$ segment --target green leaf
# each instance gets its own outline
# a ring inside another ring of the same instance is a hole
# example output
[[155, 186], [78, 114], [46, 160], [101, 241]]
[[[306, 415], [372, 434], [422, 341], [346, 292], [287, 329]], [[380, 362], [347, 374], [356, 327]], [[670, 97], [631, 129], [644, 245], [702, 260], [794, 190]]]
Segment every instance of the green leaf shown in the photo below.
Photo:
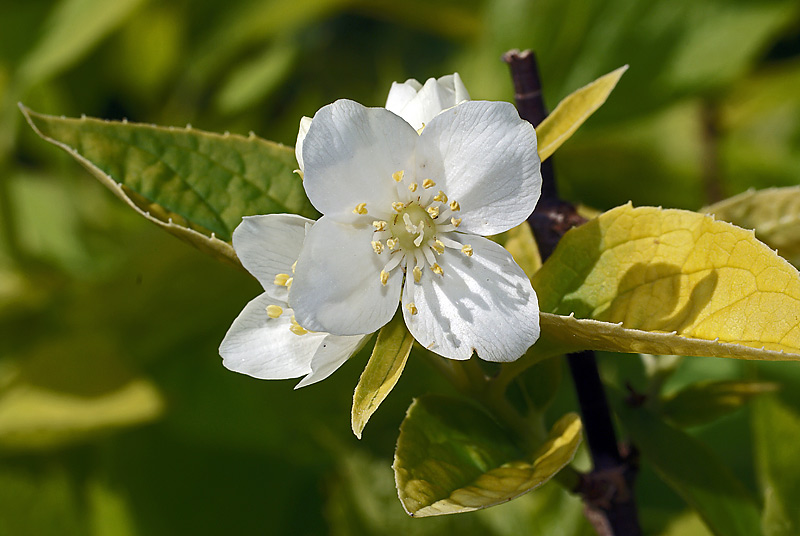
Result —
[[617, 403], [618, 414], [626, 430], [644, 458], [651, 463], [657, 474], [693, 508], [697, 511], [714, 534], [721, 536], [752, 536], [760, 533], [759, 514], [756, 504], [744, 486], [706, 446], [685, 433], [666, 424], [648, 410], [641, 408], [632, 408], [624, 403]]
[[398, 311], [392, 321], [380, 330], [374, 349], [355, 389], [351, 417], [352, 429], [357, 438], [361, 439], [361, 434], [369, 419], [395, 386], [401, 375], [413, 345], [414, 339], [407, 329], [403, 318], [402, 311]]
[[575, 414], [567, 414], [555, 424], [546, 442], [528, 459], [499, 425], [479, 409], [463, 401], [428, 395], [416, 400], [412, 404], [400, 429], [394, 464], [395, 478], [401, 502], [409, 515], [422, 517], [473, 511], [506, 502], [544, 484], [573, 459], [581, 437], [581, 422]]
[[776, 391], [779, 386], [774, 383], [768, 382], [733, 380], [705, 381], [692, 384], [665, 399], [659, 409], [662, 414], [674, 424], [680, 427], [685, 427], [706, 424], [735, 411], [740, 408], [752, 398], [760, 394]]
[[557, 106], [542, 122], [536, 129], [538, 141], [538, 150], [541, 160], [545, 160], [555, 152], [606, 100], [628, 67], [627, 64], [601, 77], [567, 96]]
[[95, 175], [100, 181], [144, 217], [202, 250], [238, 264], [229, 242], [233, 230], [245, 215], [287, 212], [312, 217], [318, 216], [304, 194], [301, 180], [293, 171], [296, 165], [293, 149], [254, 136], [221, 135], [190, 129], [169, 128], [85, 118], [72, 119], [39, 114], [19, 105], [32, 128], [44, 139], [63, 149]]
[[24, 85], [31, 85], [56, 74], [73, 63], [95, 46], [118, 25], [123, 22], [144, 0], [62, 0], [55, 8], [46, 22], [44, 37], [23, 61], [19, 75]]
[[715, 215], [719, 219], [747, 229], [754, 229], [757, 237], [772, 248], [776, 248], [779, 254], [796, 266], [800, 264], [800, 186], [773, 188], [757, 191], [751, 190], [702, 209], [701, 212]]
[[797, 457], [797, 446], [800, 442], [800, 415], [774, 397], [765, 397], [756, 401], [753, 406], [752, 419], [758, 473], [764, 494], [765, 502], [763, 526], [765, 536], [793, 536], [800, 533], [800, 511], [797, 506], [800, 499], [800, 468]]
[[796, 269], [755, 238], [751, 232], [694, 212], [647, 207], [635, 208], [628, 204], [612, 210], [566, 234], [553, 254], [533, 278], [541, 309], [542, 335], [540, 353], [589, 349], [644, 353], [731, 357], [746, 359], [800, 360], [800, 278]]

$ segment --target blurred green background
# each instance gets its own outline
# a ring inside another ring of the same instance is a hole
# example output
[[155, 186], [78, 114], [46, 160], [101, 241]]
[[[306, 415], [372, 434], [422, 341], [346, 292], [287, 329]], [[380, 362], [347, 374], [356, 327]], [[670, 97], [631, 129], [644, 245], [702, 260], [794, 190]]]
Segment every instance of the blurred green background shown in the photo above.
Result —
[[[428, 391], [451, 392], [431, 368], [412, 359], [400, 383], [358, 441], [349, 430], [351, 394], [365, 361], [361, 354], [323, 383], [293, 392], [294, 381], [264, 382], [226, 371], [216, 349], [231, 322], [260, 286], [245, 274], [219, 264], [139, 218], [65, 154], [37, 138], [22, 120], [17, 101], [43, 113], [92, 116], [241, 133], [293, 144], [299, 118], [338, 98], [350, 98], [371, 106], [382, 105], [391, 82], [459, 72], [474, 99], [512, 100], [512, 87], [500, 54], [513, 47], [537, 51], [548, 104], [626, 62], [631, 66], [607, 104], [554, 156], [561, 191], [568, 199], [603, 210], [627, 202], [694, 209], [753, 187], [798, 185], [800, 177], [800, 4], [795, 0], [309, 0], [280, 1], [29, 0], [0, 2], [0, 521], [0, 535], [321, 534], [591, 534], [578, 502], [553, 485], [498, 508], [449, 518], [413, 520], [405, 516], [395, 494], [390, 464], [398, 427], [411, 398]], [[753, 415], [743, 410], [707, 426], [692, 429], [759, 496], [758, 461], [753, 461]], [[760, 376], [782, 381], [781, 400], [793, 411], [800, 409], [798, 365], [766, 364], [757, 367], [727, 360], [686, 359], [670, 382], [672, 388], [698, 380]], [[697, 517], [645, 466], [637, 493], [647, 534], [707, 534]], [[604, 355], [601, 365], [609, 382], [643, 382], [639, 358]], [[575, 407], [569, 379], [560, 384], [553, 417]]]

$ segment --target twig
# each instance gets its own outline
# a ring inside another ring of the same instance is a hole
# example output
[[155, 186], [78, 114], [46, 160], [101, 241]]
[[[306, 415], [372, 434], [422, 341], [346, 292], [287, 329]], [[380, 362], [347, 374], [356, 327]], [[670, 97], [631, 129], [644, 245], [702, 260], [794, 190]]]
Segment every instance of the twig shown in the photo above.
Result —
[[[641, 534], [633, 491], [633, 483], [637, 470], [635, 457], [619, 449], [605, 392], [602, 385], [593, 350], [568, 355], [568, 361], [577, 393], [586, 435], [594, 466], [592, 472], [584, 475], [575, 491], [583, 495], [587, 517], [601, 536], [635, 536]], [[551, 158], [542, 164], [542, 194], [535, 210], [528, 220], [537, 242], [543, 260], [549, 257], [566, 231], [585, 222], [573, 205], [559, 198]], [[511, 50], [502, 57], [510, 68], [515, 90], [515, 98], [520, 116], [536, 126], [547, 116], [536, 59], [532, 52]]]

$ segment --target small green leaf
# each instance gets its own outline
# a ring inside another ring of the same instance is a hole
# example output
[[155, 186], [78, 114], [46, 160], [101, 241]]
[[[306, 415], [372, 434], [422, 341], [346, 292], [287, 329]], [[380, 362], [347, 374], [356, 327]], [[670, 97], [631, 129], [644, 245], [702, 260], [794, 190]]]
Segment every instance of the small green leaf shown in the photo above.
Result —
[[540, 353], [582, 349], [591, 349], [658, 354], [700, 355], [753, 359], [800, 360], [800, 278], [796, 269], [755, 238], [751, 232], [697, 213], [648, 207], [634, 208], [629, 204], [612, 210], [566, 234], [553, 254], [532, 279], [543, 312], [541, 319], [542, 335]]
[[428, 395], [416, 400], [411, 406], [400, 430], [394, 464], [395, 478], [400, 500], [409, 515], [422, 517], [473, 511], [506, 502], [544, 484], [573, 459], [581, 437], [581, 422], [575, 414], [567, 414], [555, 424], [547, 440], [528, 460], [500, 426], [481, 410], [463, 401]]
[[606, 100], [628, 67], [627, 64], [601, 77], [567, 96], [557, 106], [542, 122], [536, 129], [538, 141], [538, 152], [541, 160], [545, 160], [553, 154]]
[[734, 380], [725, 381], [705, 381], [692, 384], [665, 399], [659, 409], [662, 414], [674, 424], [680, 427], [685, 427], [706, 424], [735, 411], [740, 408], [752, 398], [760, 394], [776, 391], [779, 385], [769, 382]]
[[744, 486], [706, 446], [687, 434], [666, 424], [645, 408], [632, 408], [624, 403], [617, 403], [618, 414], [626, 430], [644, 458], [651, 463], [657, 474], [693, 508], [697, 511], [714, 534], [721, 536], [752, 536], [760, 533], [759, 513], [755, 502]]
[[772, 248], [776, 248], [779, 254], [796, 266], [800, 265], [800, 186], [773, 188], [757, 191], [751, 190], [702, 209], [701, 212], [715, 215], [719, 219], [747, 229], [754, 229], [757, 237]]
[[355, 389], [351, 417], [352, 429], [357, 438], [361, 439], [361, 434], [369, 419], [395, 386], [401, 375], [413, 345], [414, 339], [407, 329], [403, 318], [402, 311], [398, 311], [392, 321], [380, 330], [374, 349]]
[[763, 520], [764, 536], [794, 536], [800, 533], [800, 511], [797, 506], [800, 501], [800, 468], [797, 457], [797, 446], [800, 442], [800, 415], [774, 397], [765, 397], [758, 400], [753, 404], [752, 420], [758, 474], [764, 493], [765, 504]]
[[32, 128], [44, 139], [65, 150], [131, 207], [149, 220], [208, 253], [239, 263], [229, 243], [233, 230], [245, 215], [277, 213], [295, 213], [310, 217], [318, 216], [304, 194], [301, 180], [293, 171], [296, 165], [293, 149], [253, 136], [221, 135], [190, 129], [168, 128], [122, 122], [104, 121], [90, 118], [72, 119], [39, 114], [19, 105]]

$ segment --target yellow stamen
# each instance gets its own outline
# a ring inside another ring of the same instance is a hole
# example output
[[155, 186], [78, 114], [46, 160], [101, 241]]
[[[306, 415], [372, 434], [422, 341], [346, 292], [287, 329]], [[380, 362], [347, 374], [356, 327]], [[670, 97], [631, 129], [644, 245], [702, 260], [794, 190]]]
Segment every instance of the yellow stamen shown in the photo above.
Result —
[[460, 210], [460, 206], [458, 202], [454, 200], [450, 202], [449, 206], [452, 211], [455, 212]]
[[278, 286], [286, 286], [288, 280], [291, 279], [291, 276], [287, 274], [281, 273], [276, 275], [274, 280], [274, 284]]
[[383, 270], [382, 270], [380, 274], [380, 279], [381, 283], [385, 286], [387, 284], [389, 276], [389, 273]]
[[435, 273], [439, 275], [443, 275], [443, 269], [437, 264], [439, 263], [435, 263], [431, 266], [431, 270]]
[[418, 314], [418, 310], [413, 302], [412, 302], [408, 304], [407, 307], [411, 315], [414, 315]]
[[379, 221], [377, 220], [372, 222], [373, 228], [374, 226], [375, 231], [379, 232], [381, 231], [385, 231], [387, 223], [386, 221]]
[[461, 252], [465, 255], [471, 257], [473, 254], [473, 250], [472, 246], [467, 244], [468, 245], [464, 245], [461, 249]]
[[439, 240], [437, 239], [434, 244], [434, 245], [431, 246], [434, 251], [439, 254], [443, 254], [445, 247], [443, 243]]
[[429, 179], [425, 179], [422, 184], [424, 189], [429, 189], [435, 186], [436, 184], [433, 180]]
[[440, 210], [438, 206], [428, 206], [426, 210], [429, 215], [434, 219], [438, 217], [440, 212]]
[[359, 215], [363, 215], [367, 214], [366, 203], [360, 203], [354, 208], [352, 212], [355, 214]]
[[372, 241], [371, 243], [372, 247], [376, 254], [380, 254], [382, 253], [384, 248], [383, 244], [379, 241]]
[[287, 290], [291, 288], [293, 281], [293, 277], [291, 277], [286, 281], [285, 285], [287, 289]]
[[395, 182], [400, 182], [403, 180], [404, 174], [404, 170], [400, 170], [392, 174], [392, 178], [393, 178]]
[[455, 227], [459, 227], [462, 221], [462, 219], [460, 218], [451, 217], [451, 224]]
[[448, 199], [448, 198], [444, 192], [440, 190], [437, 195], [433, 198], [434, 200], [435, 201], [443, 203], [447, 203]]
[[294, 316], [292, 316], [291, 319], [290, 331], [297, 335], [303, 335], [308, 333], [308, 330], [307, 330], [298, 324]]
[[415, 192], [416, 191], [418, 186], [416, 182], [412, 182], [408, 187], [408, 188], [411, 192]]
[[395, 211], [399, 213], [400, 212], [405, 208], [405, 204], [401, 202], [392, 202], [392, 207]]
[[283, 308], [277, 305], [267, 305], [266, 310], [268, 317], [274, 319], [280, 317], [283, 312]]
[[390, 250], [394, 250], [397, 248], [398, 244], [398, 239], [394, 237], [391, 237], [387, 239], [387, 245]]
[[420, 267], [419, 266], [415, 266], [413, 270], [413, 275], [415, 283], [420, 283], [420, 282], [422, 275], [422, 271]]

